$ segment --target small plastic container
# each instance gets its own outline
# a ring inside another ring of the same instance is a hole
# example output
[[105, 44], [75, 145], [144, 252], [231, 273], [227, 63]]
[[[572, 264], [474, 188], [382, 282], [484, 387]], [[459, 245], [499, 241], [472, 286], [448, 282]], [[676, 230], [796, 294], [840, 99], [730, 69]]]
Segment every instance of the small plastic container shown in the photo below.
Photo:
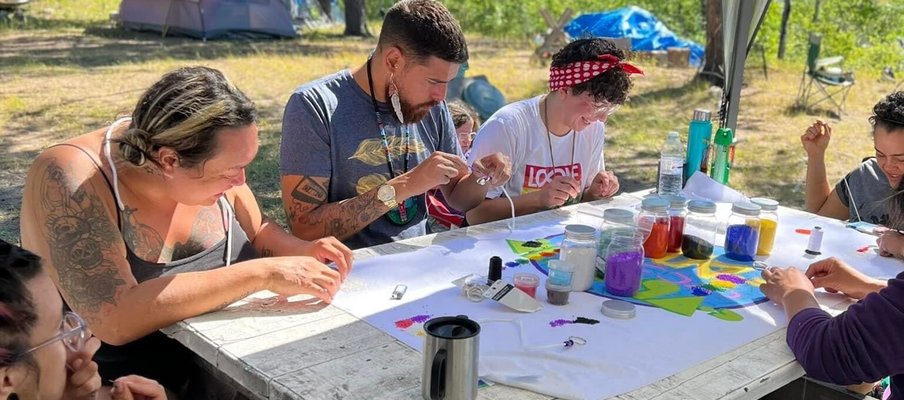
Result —
[[757, 250], [757, 255], [762, 256], [770, 256], [773, 248], [778, 225], [778, 209], [779, 203], [773, 199], [763, 198], [752, 198], [751, 203], [761, 206], [760, 221], [760, 227], [759, 240]]
[[595, 278], [595, 269], [597, 250], [596, 229], [590, 226], [584, 225], [574, 224], [565, 226], [565, 237], [560, 248], [560, 259], [569, 263], [573, 266], [574, 270], [572, 282], [572, 291], [584, 291], [590, 289]]
[[603, 215], [604, 221], [600, 227], [599, 232], [599, 236], [597, 248], [596, 269], [605, 275], [606, 255], [613, 236], [620, 234], [633, 234], [636, 228], [634, 224], [635, 214], [630, 210], [614, 208], [604, 210]]
[[687, 199], [681, 196], [674, 195], [666, 197], [670, 203], [668, 212], [670, 221], [669, 224], [669, 238], [667, 251], [670, 253], [681, 251], [683, 234], [687, 213]]
[[571, 264], [561, 260], [550, 260], [548, 264], [549, 270], [549, 274], [545, 286], [547, 293], [547, 303], [554, 305], [564, 305], [568, 304], [569, 300], [574, 269]]
[[[669, 227], [670, 221], [668, 213], [669, 202], [663, 198], [650, 197], [646, 198], [642, 201], [641, 210], [637, 220], [637, 226], [645, 233], [645, 240], [643, 243], [643, 249], [646, 256], [652, 258], [660, 258], [666, 255], [668, 249], [669, 235]], [[608, 269], [608, 260], [607, 262], [607, 271]]]
[[513, 283], [515, 287], [521, 290], [529, 295], [533, 298], [537, 297], [536, 296], [537, 288], [539, 285], [539, 277], [532, 273], [516, 273], [513, 278]]
[[729, 218], [725, 238], [725, 254], [728, 258], [739, 261], [753, 261], [756, 255], [759, 240], [760, 222], [759, 214], [761, 209], [758, 205], [747, 202], [739, 202], [733, 204], [731, 216]]
[[716, 205], [710, 201], [698, 200], [693, 200], [688, 203], [688, 213], [685, 221], [685, 225], [682, 238], [682, 252], [684, 256], [693, 259], [705, 260], [711, 258], [716, 242], [716, 237], [720, 227], [720, 224], [715, 214], [716, 210]]

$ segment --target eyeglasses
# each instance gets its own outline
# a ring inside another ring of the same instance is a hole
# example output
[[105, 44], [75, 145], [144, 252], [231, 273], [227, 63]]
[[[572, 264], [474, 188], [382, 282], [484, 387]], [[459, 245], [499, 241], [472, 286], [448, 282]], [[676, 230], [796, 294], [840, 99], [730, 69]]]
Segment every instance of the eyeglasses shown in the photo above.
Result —
[[64, 313], [58, 334], [39, 344], [27, 350], [21, 354], [23, 356], [55, 343], [57, 341], [62, 341], [66, 348], [75, 354], [83, 349], [88, 337], [85, 321], [79, 316], [71, 311]]
[[610, 116], [616, 112], [620, 108], [621, 104], [614, 104], [606, 102], [604, 103], [595, 103], [592, 105], [594, 108], [594, 116], [601, 116], [605, 115], [606, 117]]

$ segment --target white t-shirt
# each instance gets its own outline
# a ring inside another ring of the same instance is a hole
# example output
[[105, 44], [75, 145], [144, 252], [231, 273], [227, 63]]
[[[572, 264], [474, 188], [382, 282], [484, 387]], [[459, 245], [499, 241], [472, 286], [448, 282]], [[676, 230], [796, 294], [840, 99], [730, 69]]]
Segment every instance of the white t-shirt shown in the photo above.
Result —
[[[481, 127], [472, 144], [470, 152], [469, 163], [482, 158], [487, 155], [500, 152], [512, 160], [512, 177], [505, 186], [506, 191], [513, 197], [539, 190], [554, 177], [560, 175], [572, 176], [582, 184], [582, 191], [587, 188], [598, 172], [604, 169], [603, 153], [605, 125], [601, 122], [595, 121], [582, 131], [573, 132], [561, 137], [549, 134], [541, 118], [539, 106], [542, 96], [507, 104], [488, 119]], [[499, 197], [502, 193], [501, 188], [492, 188], [487, 195], [488, 199]], [[550, 142], [553, 156], [550, 155]]]

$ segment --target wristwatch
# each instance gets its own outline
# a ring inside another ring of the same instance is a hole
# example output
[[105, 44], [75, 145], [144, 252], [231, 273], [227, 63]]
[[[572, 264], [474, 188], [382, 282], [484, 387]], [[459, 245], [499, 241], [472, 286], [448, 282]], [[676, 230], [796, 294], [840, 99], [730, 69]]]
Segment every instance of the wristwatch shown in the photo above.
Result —
[[394, 209], [399, 206], [396, 200], [396, 192], [393, 186], [389, 184], [384, 184], [378, 188], [377, 193], [377, 199], [387, 206], [390, 209]]

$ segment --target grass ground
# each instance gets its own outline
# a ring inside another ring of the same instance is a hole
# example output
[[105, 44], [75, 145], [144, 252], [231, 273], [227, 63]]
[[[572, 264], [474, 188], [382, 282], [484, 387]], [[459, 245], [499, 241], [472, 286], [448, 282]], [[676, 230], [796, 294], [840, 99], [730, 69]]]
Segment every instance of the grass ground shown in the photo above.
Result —
[[[268, 215], [283, 219], [279, 201], [277, 166], [281, 117], [285, 101], [295, 87], [314, 78], [362, 63], [375, 40], [340, 37], [338, 28], [307, 32], [295, 40], [200, 41], [176, 38], [161, 39], [157, 34], [123, 32], [106, 22], [118, 0], [36, 1], [31, 7], [28, 25], [0, 21], [0, 239], [17, 240], [18, 218], [24, 175], [32, 159], [46, 146], [108, 124], [119, 115], [128, 114], [143, 89], [169, 70], [186, 65], [206, 65], [222, 70], [259, 105], [262, 148], [256, 161], [248, 168], [249, 181]], [[867, 121], [872, 105], [894, 87], [894, 83], [877, 81], [878, 71], [858, 71], [858, 81], [847, 102], [848, 112], [841, 121], [822, 112], [811, 116], [793, 108], [803, 65], [769, 61], [767, 80], [758, 61], [751, 61], [745, 77], [738, 128], [739, 141], [731, 185], [750, 195], [769, 196], [795, 208], [802, 205], [805, 159], [797, 138], [814, 118], [828, 118], [836, 128], [827, 161], [830, 181], [835, 181], [873, 151]], [[630, 102], [611, 118], [607, 128], [606, 162], [628, 189], [654, 186], [659, 148], [667, 131], [674, 130], [685, 135], [694, 107], [717, 109], [718, 95], [707, 86], [693, 81], [695, 70], [657, 67], [641, 61], [647, 76], [638, 78]], [[527, 43], [506, 42], [469, 35], [472, 58], [468, 75], [486, 75], [511, 102], [544, 92], [546, 69], [529, 61], [532, 49]]]

